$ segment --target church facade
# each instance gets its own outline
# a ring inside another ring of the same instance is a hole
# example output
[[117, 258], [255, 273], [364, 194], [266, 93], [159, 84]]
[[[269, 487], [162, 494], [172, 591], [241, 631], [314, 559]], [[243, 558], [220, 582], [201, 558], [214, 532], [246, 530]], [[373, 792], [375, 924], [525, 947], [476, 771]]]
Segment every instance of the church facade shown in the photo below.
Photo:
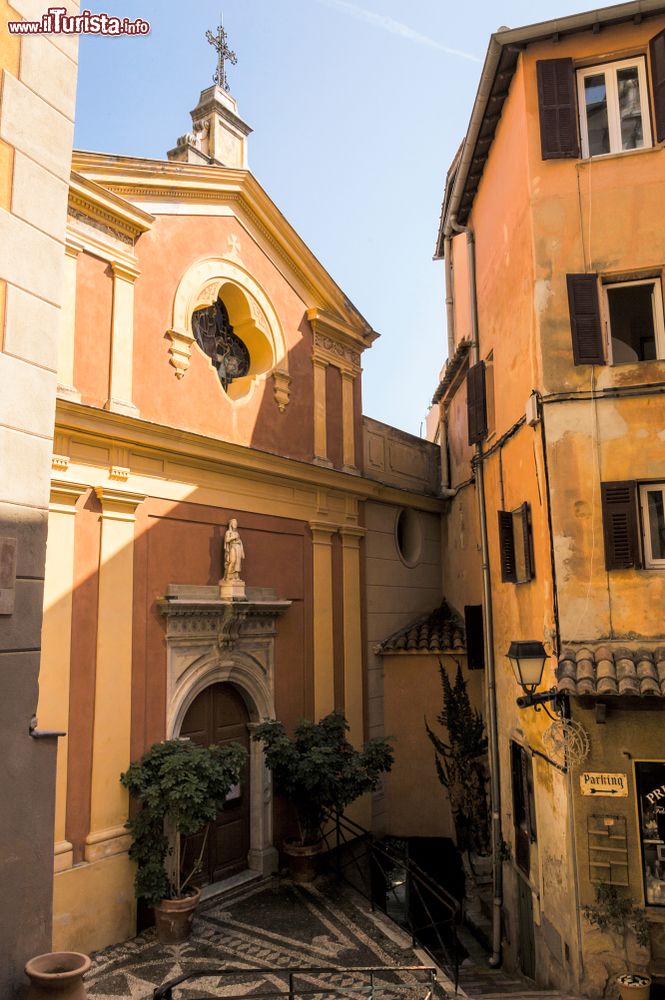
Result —
[[[64, 732], [58, 751], [54, 859], [54, 947], [90, 951], [131, 936], [137, 925], [127, 823], [129, 805], [119, 774], [156, 741], [183, 735], [209, 743], [237, 737], [249, 748], [249, 764], [239, 792], [216, 826], [205, 860], [205, 882], [216, 883], [247, 869], [263, 875], [275, 870], [289, 820], [273, 797], [261, 750], [251, 742], [252, 726], [267, 717], [279, 718], [290, 728], [302, 718], [319, 718], [337, 707], [345, 712], [355, 744], [381, 728], [381, 699], [368, 715], [365, 576], [365, 505], [385, 506], [392, 523], [402, 510], [438, 520], [441, 501], [421, 488], [419, 465], [396, 479], [365, 467], [360, 362], [377, 335], [317, 261], [247, 169], [246, 143], [249, 131], [228, 91], [217, 83], [204, 92], [192, 116], [194, 130], [179, 139], [167, 161], [75, 152], [71, 177], [50, 510], [39, 712], [40, 725]], [[224, 571], [223, 544], [229, 525], [242, 546], [232, 579]], [[404, 623], [404, 606], [384, 615], [385, 635]], [[371, 803], [362, 802], [355, 817], [369, 826]], [[429, 592], [407, 614], [431, 609]], [[435, 446], [421, 444], [429, 459]]]

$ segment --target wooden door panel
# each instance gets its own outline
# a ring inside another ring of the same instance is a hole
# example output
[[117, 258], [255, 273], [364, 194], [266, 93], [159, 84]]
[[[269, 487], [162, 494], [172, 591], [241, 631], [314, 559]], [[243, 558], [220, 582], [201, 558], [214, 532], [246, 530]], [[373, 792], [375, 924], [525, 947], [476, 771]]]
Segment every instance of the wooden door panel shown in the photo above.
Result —
[[[239, 794], [230, 799], [221, 814], [211, 823], [200, 875], [193, 881], [200, 886], [223, 879], [246, 868], [249, 848], [249, 768], [247, 763], [241, 775]], [[248, 712], [242, 697], [229, 683], [219, 683], [210, 686], [198, 696], [187, 711], [180, 733], [202, 746], [221, 745], [236, 741], [249, 752]], [[201, 849], [203, 834], [188, 839], [183, 869], [188, 874]]]

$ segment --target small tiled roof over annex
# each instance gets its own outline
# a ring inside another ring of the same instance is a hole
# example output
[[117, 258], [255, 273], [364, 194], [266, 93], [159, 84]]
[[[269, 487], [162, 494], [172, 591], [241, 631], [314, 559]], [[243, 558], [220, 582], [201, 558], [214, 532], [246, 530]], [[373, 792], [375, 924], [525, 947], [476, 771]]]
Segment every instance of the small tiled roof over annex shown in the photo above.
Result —
[[589, 645], [564, 649], [559, 659], [556, 674], [558, 691], [577, 697], [646, 697], [665, 698], [665, 646], [646, 647], [634, 649], [606, 644], [594, 646]]
[[374, 651], [378, 654], [423, 653], [465, 653], [466, 643], [464, 620], [444, 600], [439, 607], [391, 635], [376, 646]]

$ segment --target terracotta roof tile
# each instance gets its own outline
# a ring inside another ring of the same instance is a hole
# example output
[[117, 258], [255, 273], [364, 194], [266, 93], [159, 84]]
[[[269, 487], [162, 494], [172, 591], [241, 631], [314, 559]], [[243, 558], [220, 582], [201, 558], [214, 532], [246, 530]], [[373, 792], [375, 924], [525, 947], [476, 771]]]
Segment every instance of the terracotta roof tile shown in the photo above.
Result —
[[375, 647], [375, 652], [379, 654], [416, 652], [429, 653], [464, 652], [466, 640], [463, 619], [444, 601], [441, 606], [430, 613], [420, 617], [414, 622], [396, 632]]
[[556, 674], [558, 691], [579, 697], [584, 696], [665, 697], [665, 646], [634, 649], [606, 644], [595, 646], [589, 645], [566, 648], [560, 656]]

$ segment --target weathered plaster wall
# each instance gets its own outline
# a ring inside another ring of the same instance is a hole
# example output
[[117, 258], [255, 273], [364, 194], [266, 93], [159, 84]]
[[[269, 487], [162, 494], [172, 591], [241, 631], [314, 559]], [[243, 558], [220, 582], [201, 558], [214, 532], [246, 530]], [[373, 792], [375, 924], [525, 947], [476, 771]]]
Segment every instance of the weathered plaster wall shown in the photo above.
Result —
[[[582, 724], [590, 736], [591, 751], [583, 770], [626, 774], [628, 784], [628, 797], [581, 796], [578, 772], [573, 777], [574, 806], [581, 905], [594, 902], [594, 891], [589, 864], [589, 848], [588, 825], [590, 817], [620, 817], [626, 821], [628, 860], [628, 895], [642, 908], [645, 904], [638, 821], [634, 760], [665, 759], [663, 744], [663, 712], [657, 707], [648, 705], [639, 712], [608, 707], [606, 723], [596, 724], [594, 707], [574, 703], [574, 718]], [[610, 995], [613, 975], [644, 964], [646, 956], [637, 948], [633, 935], [602, 934], [583, 919], [581, 924], [584, 955], [584, 985], [590, 996]], [[650, 971], [659, 970], [665, 960], [665, 915], [662, 908], [649, 907], [652, 960]]]
[[[56, 381], [58, 327], [62, 294], [63, 250], [77, 70], [77, 37], [19, 37], [9, 35], [6, 22], [32, 18], [36, 11], [30, 0], [1, 1], [0, 6], [0, 69], [2, 73], [0, 97], [0, 537], [16, 540], [17, 556], [14, 611], [0, 617], [0, 754], [3, 762], [0, 795], [4, 809], [0, 826], [0, 871], [3, 889], [0, 905], [0, 995], [11, 999], [22, 994], [25, 982], [22, 970], [27, 957], [50, 949], [53, 858], [53, 808], [56, 742], [36, 741], [29, 736], [29, 723], [37, 707], [47, 515]], [[66, 4], [70, 12], [78, 9], [77, 1]]]
[[[448, 837], [455, 840], [455, 830], [447, 792], [439, 781], [436, 770], [434, 749], [425, 732], [425, 718], [433, 731], [445, 739], [445, 731], [435, 719], [444, 705], [439, 670], [439, 657], [429, 654], [399, 654], [383, 656], [384, 690], [384, 726], [386, 735], [394, 737], [396, 756], [394, 767], [384, 780], [386, 804], [386, 833], [399, 837], [422, 836]], [[463, 667], [469, 696], [476, 707], [481, 707], [483, 698], [483, 675], [481, 671], [466, 671], [465, 658], [462, 654], [458, 659]], [[454, 680], [458, 661], [450, 656], [441, 656], [441, 660], [450, 676]]]
[[[553, 594], [545, 469], [539, 430], [521, 424], [527, 399], [542, 379], [534, 300], [533, 236], [527, 134], [525, 127], [527, 82], [522, 62], [517, 68], [476, 198], [470, 222], [475, 234], [480, 359], [493, 353], [495, 426], [484, 443], [485, 494], [492, 589], [500, 762], [502, 831], [514, 857], [504, 865], [505, 960], [510, 967], [520, 964], [521, 934], [517, 919], [519, 881], [527, 880], [536, 928], [536, 964], [539, 982], [570, 983], [574, 978], [577, 950], [574, 900], [561, 890], [561, 873], [567, 870], [569, 855], [566, 780], [539, 758], [532, 757], [536, 787], [537, 839], [531, 846], [530, 876], [524, 875], [515, 864], [510, 754], [511, 740], [543, 752], [542, 733], [550, 723], [546, 716], [519, 710], [514, 702], [519, 692], [505, 652], [514, 639], [541, 639], [551, 652], [554, 633]], [[476, 488], [471, 481], [473, 449], [467, 445], [466, 384], [453, 384], [443, 407], [447, 426], [451, 487], [460, 490], [450, 501], [443, 528], [443, 593], [457, 607], [481, 602], [480, 541]], [[526, 501], [530, 504], [535, 578], [525, 584], [502, 583], [499, 556], [497, 510], [514, 510]], [[468, 331], [468, 273], [464, 261], [465, 235], [455, 237], [456, 338]], [[542, 685], [552, 684], [554, 662], [550, 659]]]

